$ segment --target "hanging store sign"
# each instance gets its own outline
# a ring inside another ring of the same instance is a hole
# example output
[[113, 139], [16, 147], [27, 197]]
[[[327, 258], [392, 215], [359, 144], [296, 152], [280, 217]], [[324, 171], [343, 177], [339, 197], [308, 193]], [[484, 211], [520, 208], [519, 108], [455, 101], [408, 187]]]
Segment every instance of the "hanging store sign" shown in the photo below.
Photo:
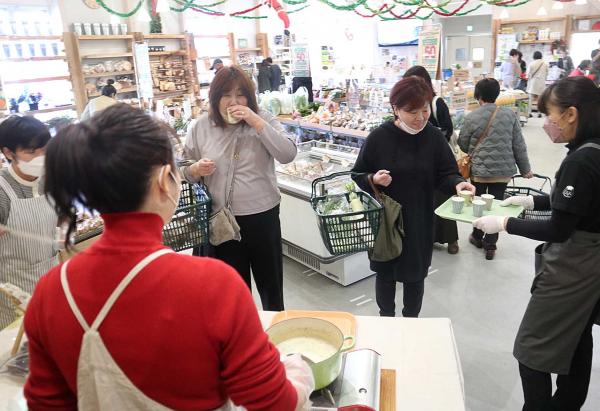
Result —
[[310, 77], [310, 72], [309, 57], [308, 46], [305, 44], [296, 44], [292, 46], [292, 77]]
[[432, 79], [436, 79], [439, 66], [441, 37], [441, 26], [430, 26], [428, 27], [423, 27], [418, 38], [418, 64], [424, 67], [429, 73]]

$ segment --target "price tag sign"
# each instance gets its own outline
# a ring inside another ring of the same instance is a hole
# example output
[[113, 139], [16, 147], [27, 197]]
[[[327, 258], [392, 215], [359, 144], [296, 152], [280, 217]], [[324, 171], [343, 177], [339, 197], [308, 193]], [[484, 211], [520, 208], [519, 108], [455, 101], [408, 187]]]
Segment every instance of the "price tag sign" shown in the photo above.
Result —
[[136, 66], [136, 73], [139, 97], [147, 100], [153, 98], [153, 83], [151, 71], [148, 47], [148, 43], [136, 43], [134, 46], [134, 50]]
[[297, 44], [292, 47], [292, 75], [295, 77], [310, 77], [310, 68], [309, 61], [308, 46], [304, 44]]

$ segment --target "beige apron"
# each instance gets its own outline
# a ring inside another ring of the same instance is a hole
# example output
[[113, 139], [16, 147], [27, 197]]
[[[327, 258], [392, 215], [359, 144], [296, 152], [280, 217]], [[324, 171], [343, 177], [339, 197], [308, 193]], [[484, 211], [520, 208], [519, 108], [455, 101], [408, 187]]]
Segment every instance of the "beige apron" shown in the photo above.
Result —
[[[600, 299], [600, 233], [576, 231], [565, 243], [546, 243], [536, 248], [536, 273], [531, 290], [532, 295], [515, 340], [513, 354], [519, 362], [534, 370], [565, 375], [569, 373], [573, 356], [584, 329], [593, 314], [593, 310]], [[580, 148], [591, 147], [600, 149], [597, 145], [587, 144]]]
[[[58, 264], [58, 242], [55, 246], [42, 241], [37, 242], [26, 237], [9, 233], [0, 236], [0, 282], [8, 282], [31, 294], [41, 276]], [[6, 225], [9, 229], [41, 238], [51, 239], [55, 238], [58, 218], [52, 206], [44, 196], [38, 196], [34, 189], [34, 198], [20, 199], [5, 178], [0, 177], [0, 186], [10, 199], [10, 211]], [[0, 294], [0, 331], [16, 319], [14, 309], [6, 297]]]
[[[61, 281], [64, 292], [73, 313], [84, 330], [80, 354], [78, 361], [77, 380], [78, 409], [88, 411], [138, 410], [151, 411], [169, 411], [171, 408], [166, 407], [147, 396], [132, 383], [112, 357], [103, 342], [98, 330], [114, 304], [124, 290], [129, 284], [142, 270], [156, 259], [173, 251], [169, 249], [162, 249], [151, 254], [138, 263], [123, 279], [109, 297], [91, 326], [86, 322], [75, 302], [67, 280], [67, 262], [61, 267]], [[245, 410], [235, 406], [231, 401], [227, 401], [224, 405], [214, 411], [224, 411]]]

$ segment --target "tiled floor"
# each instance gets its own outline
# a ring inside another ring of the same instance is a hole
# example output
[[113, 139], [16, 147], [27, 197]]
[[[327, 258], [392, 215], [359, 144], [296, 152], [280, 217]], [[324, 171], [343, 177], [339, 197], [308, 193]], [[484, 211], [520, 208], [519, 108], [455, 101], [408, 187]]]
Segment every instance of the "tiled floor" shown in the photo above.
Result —
[[[512, 355], [514, 337], [528, 301], [533, 269], [533, 252], [536, 242], [518, 237], [501, 235], [497, 257], [492, 261], [486, 261], [481, 251], [473, 247], [466, 241], [470, 228], [464, 224], [459, 224], [461, 252], [454, 256], [448, 255], [445, 248], [438, 247], [434, 252], [431, 274], [426, 281], [425, 295], [421, 317], [448, 317], [452, 320], [463, 369], [468, 409], [474, 411], [511, 411], [521, 409], [522, 395], [517, 365]], [[378, 315], [374, 292], [374, 277], [369, 278], [347, 287], [343, 287], [295, 262], [286, 259], [285, 266], [285, 287], [286, 309], [344, 310], [359, 315]], [[523, 130], [527, 142], [534, 171], [543, 175], [553, 176], [566, 152], [562, 146], [552, 144], [542, 130], [543, 119], [534, 118]], [[590, 392], [584, 410], [600, 410], [600, 349], [596, 348]], [[600, 328], [595, 327], [596, 344], [600, 346]], [[400, 296], [401, 290], [400, 284], [398, 290]]]

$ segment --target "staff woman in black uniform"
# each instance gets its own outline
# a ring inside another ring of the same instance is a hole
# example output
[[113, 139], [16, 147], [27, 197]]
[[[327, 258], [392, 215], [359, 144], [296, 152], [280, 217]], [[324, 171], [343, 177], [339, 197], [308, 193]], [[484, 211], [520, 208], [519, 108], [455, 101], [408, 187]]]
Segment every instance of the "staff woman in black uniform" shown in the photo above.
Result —
[[[491, 216], [480, 218], [473, 223], [476, 227], [490, 234], [505, 230], [509, 233], [547, 242], [536, 249], [536, 274], [532, 287], [532, 295], [517, 334], [513, 354], [518, 361], [525, 399], [524, 411], [579, 410], [584, 403], [587, 395], [591, 371], [593, 342], [591, 329], [600, 311], [600, 185], [600, 91], [589, 78], [573, 77], [561, 80], [548, 87], [540, 98], [540, 111], [548, 116], [544, 128], [553, 143], [567, 143], [568, 153], [557, 172], [555, 188], [550, 196], [532, 196], [510, 197], [503, 204], [519, 204], [528, 209], [552, 209], [552, 215], [549, 221], [531, 221]], [[557, 390], [552, 394], [551, 373], [557, 374]]]

